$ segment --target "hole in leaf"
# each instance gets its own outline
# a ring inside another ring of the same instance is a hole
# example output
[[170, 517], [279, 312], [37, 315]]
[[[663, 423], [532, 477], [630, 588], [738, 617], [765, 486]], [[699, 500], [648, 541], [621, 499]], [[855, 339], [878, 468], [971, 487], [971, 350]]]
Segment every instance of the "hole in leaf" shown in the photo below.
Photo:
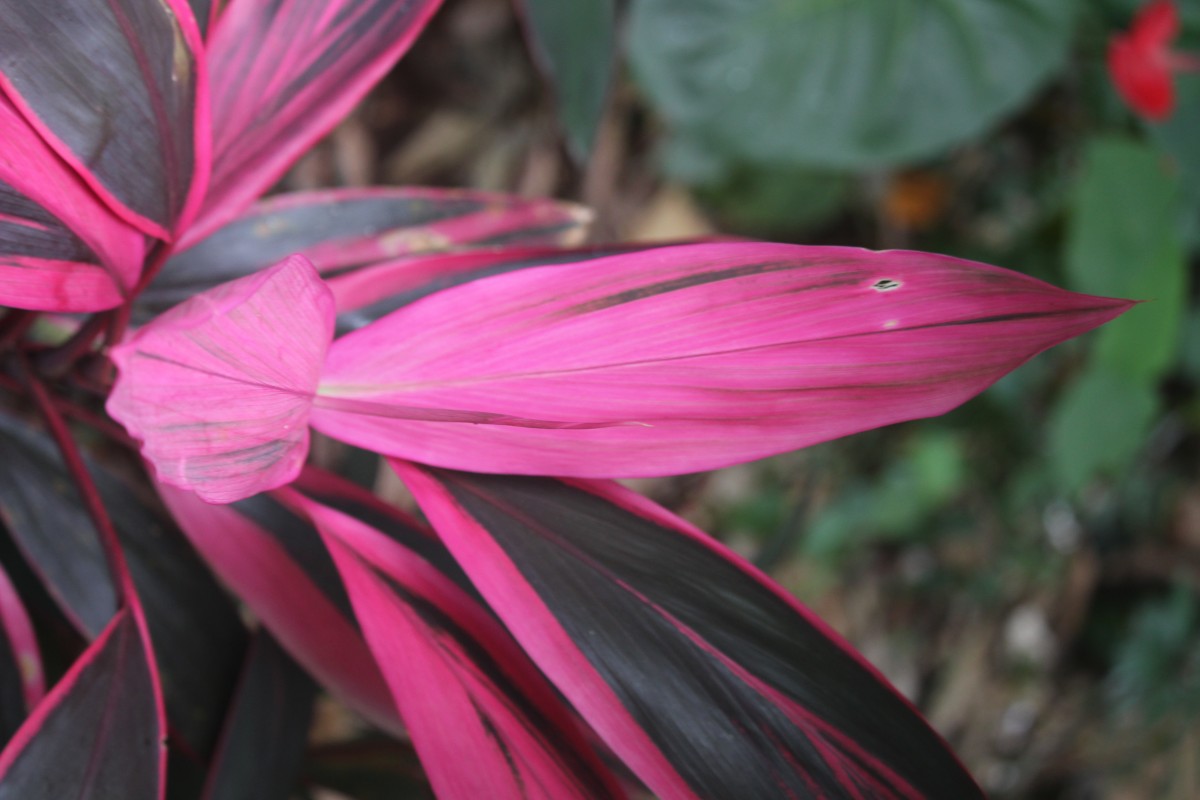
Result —
[[874, 290], [882, 292], [891, 291], [900, 288], [902, 284], [899, 281], [891, 279], [884, 278], [876, 281], [872, 286]]

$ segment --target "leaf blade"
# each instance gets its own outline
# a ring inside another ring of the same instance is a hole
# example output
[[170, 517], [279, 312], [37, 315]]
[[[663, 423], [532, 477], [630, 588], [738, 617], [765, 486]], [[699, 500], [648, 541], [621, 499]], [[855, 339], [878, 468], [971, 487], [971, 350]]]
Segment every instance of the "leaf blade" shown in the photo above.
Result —
[[221, 14], [210, 36], [209, 53], [212, 79], [213, 177], [194, 236], [202, 236], [234, 217], [258, 195], [271, 186], [290, 164], [346, 115], [376, 81], [400, 58], [440, 4], [440, 0], [369, 0], [365, 2], [306, 0], [293, 3], [234, 3]]
[[239, 686], [227, 718], [221, 744], [214, 759], [202, 797], [213, 800], [288, 800], [303, 761], [317, 688], [305, 672], [264, 631], [258, 631], [249, 649]]
[[62, 311], [95, 311], [118, 305], [137, 280], [145, 252], [144, 236], [112, 213], [34, 131], [3, 93], [0, 91], [0, 137], [6, 148], [0, 159], [0, 304], [32, 309]]
[[[148, 629], [159, 648], [155, 655], [164, 678], [165, 699], [173, 730], [192, 752], [207, 756], [219, 731], [221, 712], [232, 690], [245, 635], [237, 611], [177, 529], [110, 473], [89, 460], [87, 466], [110, 513], [145, 611]], [[22, 555], [74, 628], [87, 639], [95, 639], [118, 610], [105, 555], [53, 442], [23, 421], [0, 413], [0, 447], [6, 455], [0, 467], [0, 516]]]
[[214, 571], [255, 614], [283, 647], [321, 683], [378, 726], [394, 733], [402, 730], [388, 689], [363, 639], [335, 568], [317, 533], [309, 523], [264, 494], [227, 507], [202, 502], [195, 494], [160, 484], [157, 490], [186, 535]]
[[184, 0], [116, 0], [112, 2], [53, 0], [45, 3], [11, 3], [0, 25], [0, 85], [34, 128], [119, 217], [150, 236], [169, 240], [177, 226], [186, 223], [201, 199], [208, 172], [207, 104], [203, 47], [192, 11]]
[[518, 7], [523, 13], [524, 28], [539, 65], [554, 88], [560, 124], [566, 135], [569, 151], [577, 163], [585, 163], [590, 152], [604, 111], [616, 60], [617, 12], [615, 0], [586, 0], [568, 5], [548, 0], [519, 0]]
[[392, 461], [444, 539], [516, 638], [621, 758], [662, 797], [714, 797], [842, 795], [974, 797], [981, 793], [952, 754], [904, 700], [835, 634], [739, 558], [643, 499], [608, 484], [451, 473]]
[[[618, 786], [588, 747], [574, 723], [533, 667], [481, 606], [422, 559], [371, 528], [332, 509], [294, 497], [320, 529], [349, 592], [366, 639], [389, 684], [395, 701], [438, 796], [449, 798], [595, 798], [624, 796]], [[462, 755], [471, 754], [472, 770], [461, 770]]]
[[950, 0], [933, 4], [912, 0], [881, 4], [861, 1], [830, 3], [819, 0], [645, 0], [632, 5], [629, 56], [640, 83], [671, 124], [702, 142], [712, 142], [735, 160], [859, 169], [901, 163], [928, 156], [971, 137], [1011, 113], [1064, 63], [1073, 29], [1074, 0], [1002, 3]]
[[310, 420], [322, 433], [393, 456], [444, 467], [490, 472], [596, 477], [636, 477], [696, 471], [758, 458], [898, 421], [945, 413], [1037, 353], [1115, 316], [1130, 304], [1072, 294], [1018, 274], [950, 258], [917, 253], [736, 243], [662, 248], [579, 264], [532, 269], [475, 281], [423, 299], [333, 342]]
[[241, 278], [294, 254], [304, 255], [323, 273], [411, 254], [505, 241], [551, 244], [578, 238], [591, 215], [572, 204], [471, 191], [417, 188], [372, 188], [368, 189], [339, 189], [281, 194], [260, 202], [200, 241], [188, 236], [138, 302], [141, 310], [160, 311], [225, 281]]
[[63, 797], [120, 796], [129, 800], [161, 800], [165, 787], [165, 750], [148, 645], [131, 612], [127, 608], [117, 614], [103, 632], [55, 686], [0, 755], [0, 797], [4, 800], [56, 800]]

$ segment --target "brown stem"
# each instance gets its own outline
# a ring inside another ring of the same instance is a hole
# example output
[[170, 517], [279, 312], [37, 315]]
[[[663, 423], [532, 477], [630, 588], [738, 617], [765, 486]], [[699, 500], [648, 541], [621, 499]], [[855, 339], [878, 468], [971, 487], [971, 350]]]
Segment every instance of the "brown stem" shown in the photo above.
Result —
[[33, 362], [39, 374], [49, 378], [58, 378], [67, 374], [75, 362], [83, 355], [91, 351], [97, 339], [108, 326], [108, 314], [98, 314], [91, 317], [63, 344], [36, 354], [33, 358]]

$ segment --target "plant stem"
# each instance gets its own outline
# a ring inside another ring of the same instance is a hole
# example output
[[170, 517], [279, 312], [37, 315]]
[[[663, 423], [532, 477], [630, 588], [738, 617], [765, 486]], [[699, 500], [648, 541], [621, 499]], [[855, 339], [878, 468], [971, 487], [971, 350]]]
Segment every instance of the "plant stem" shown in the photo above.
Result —
[[159, 242], [148, 258], [146, 266], [137, 284], [123, 305], [115, 310], [106, 338], [106, 345], [111, 346], [119, 343], [129, 324], [132, 313], [133, 303], [165, 265], [172, 253], [172, 246], [166, 242]]
[[37, 319], [37, 312], [15, 309], [11, 309], [0, 322], [0, 350], [6, 349], [19, 340]]
[[91, 350], [97, 338], [108, 326], [108, 314], [98, 314], [91, 317], [64, 343], [54, 348], [37, 354], [33, 360], [38, 372], [45, 377], [56, 378], [64, 376], [79, 357]]

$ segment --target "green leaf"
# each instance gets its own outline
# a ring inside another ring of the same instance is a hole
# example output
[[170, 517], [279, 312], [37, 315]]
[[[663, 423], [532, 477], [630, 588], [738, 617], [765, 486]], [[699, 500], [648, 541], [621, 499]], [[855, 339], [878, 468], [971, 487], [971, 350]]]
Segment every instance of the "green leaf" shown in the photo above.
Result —
[[1055, 476], [1063, 489], [1072, 491], [1080, 488], [1098, 474], [1118, 474], [1125, 469], [1141, 447], [1148, 427], [1158, 411], [1158, 399], [1153, 388], [1144, 382], [1130, 381], [1097, 363], [1072, 384], [1059, 400], [1049, 422], [1049, 445], [1051, 464]]
[[665, 117], [677, 128], [721, 144], [733, 154], [757, 160], [781, 160], [825, 166], [858, 167], [897, 163], [929, 155], [981, 132], [1025, 101], [1063, 62], [1072, 29], [1074, 0], [738, 0], [641, 0], [634, 7], [631, 23], [631, 58], [642, 84]]
[[851, 199], [853, 186], [848, 174], [794, 167], [782, 167], [757, 164], [738, 164], [731, 167], [721, 181], [698, 186], [697, 196], [716, 216], [722, 229], [762, 238], [787, 241], [800, 238], [805, 230], [810, 230], [826, 223], [842, 210]]
[[616, 45], [616, 0], [522, 0], [530, 43], [540, 65], [554, 86], [560, 119], [572, 157], [579, 162], [585, 161], [591, 149], [603, 112], [613, 71]]
[[1170, 173], [1167, 161], [1153, 148], [1130, 140], [1111, 138], [1094, 141], [1088, 150], [1075, 199], [1067, 245], [1067, 264], [1072, 288], [1089, 293], [1151, 300], [1110, 324], [1100, 333], [1095, 358], [1115, 373], [1151, 385], [1172, 365], [1177, 351], [1187, 294], [1186, 258], [1179, 225], [1180, 182]]
[[1132, 288], [1138, 272], [1159, 254], [1163, 240], [1175, 235], [1177, 221], [1178, 185], [1167, 170], [1167, 164], [1157, 151], [1146, 145], [1126, 138], [1111, 137], [1094, 140], [1087, 149], [1082, 175], [1075, 195], [1067, 246], [1067, 266], [1073, 289], [1107, 296], [1121, 296]]
[[1182, 211], [1184, 223], [1193, 242], [1200, 240], [1200, 164], [1200, 138], [1195, 134], [1200, 128], [1200, 74], [1181, 73], [1176, 76], [1177, 104], [1174, 112], [1169, 119], [1160, 125], [1150, 125], [1152, 138], [1168, 156], [1179, 176], [1183, 191]]
[[1161, 255], [1149, 262], [1147, 268], [1135, 274], [1128, 296], [1146, 298], [1150, 301], [1134, 308], [1102, 329], [1097, 336], [1095, 359], [1128, 378], [1153, 385], [1172, 366], [1179, 351], [1187, 292], [1186, 260], [1181, 241], [1174, 237], [1161, 242]]
[[962, 490], [970, 472], [961, 438], [949, 432], [930, 429], [920, 432], [906, 443], [902, 457], [895, 460], [878, 480], [854, 485], [819, 517], [809, 530], [804, 543], [805, 554], [822, 560], [834, 560], [873, 543], [918, 541], [933, 533], [929, 521], [937, 511], [953, 501]]

